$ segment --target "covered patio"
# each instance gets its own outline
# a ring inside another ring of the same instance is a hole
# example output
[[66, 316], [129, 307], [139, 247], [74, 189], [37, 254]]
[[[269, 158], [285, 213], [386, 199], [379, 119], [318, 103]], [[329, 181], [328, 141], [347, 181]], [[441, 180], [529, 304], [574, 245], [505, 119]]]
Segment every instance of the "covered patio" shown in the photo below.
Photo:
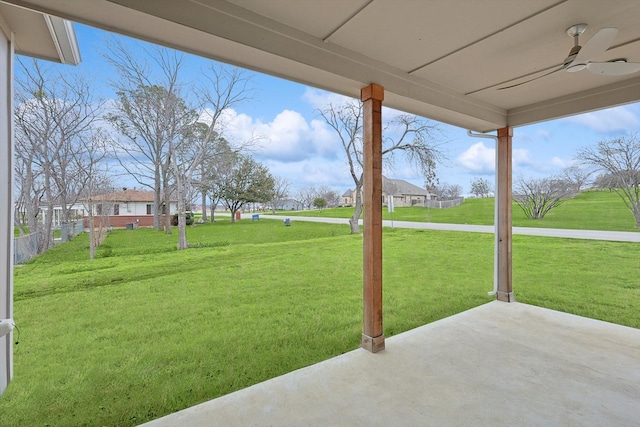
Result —
[[[364, 105], [364, 236], [362, 349], [295, 372], [158, 421], [151, 425], [357, 425], [362, 424], [431, 425], [634, 425], [640, 417], [637, 402], [640, 397], [640, 336], [637, 330], [515, 303], [517, 284], [512, 284], [512, 229], [511, 224], [512, 140], [515, 127], [640, 100], [640, 53], [640, 2], [633, 0], [606, 2], [600, 0], [424, 1], [347, 0], [336, 1], [238, 0], [7, 0], [3, 5], [54, 15], [360, 99]], [[498, 301], [385, 340], [382, 301], [382, 105], [485, 134], [496, 143], [495, 294]], [[0, 294], [6, 296], [5, 311], [10, 317], [12, 269], [7, 242], [3, 242]], [[11, 170], [11, 134], [3, 135], [3, 169]], [[10, 367], [12, 338], [7, 334], [2, 363]], [[0, 193], [5, 201], [4, 218], [11, 218], [11, 190]], [[19, 32], [8, 39], [11, 49], [20, 44]], [[587, 46], [582, 56], [569, 50], [576, 44]], [[2, 236], [11, 236], [10, 227], [4, 227]], [[4, 23], [10, 30], [21, 22]]]
[[636, 426], [640, 417], [640, 365], [640, 330], [518, 303], [506, 304], [496, 301], [389, 338], [386, 351], [374, 355], [359, 349], [153, 421], [144, 425], [150, 427], [192, 426], [458, 426]]

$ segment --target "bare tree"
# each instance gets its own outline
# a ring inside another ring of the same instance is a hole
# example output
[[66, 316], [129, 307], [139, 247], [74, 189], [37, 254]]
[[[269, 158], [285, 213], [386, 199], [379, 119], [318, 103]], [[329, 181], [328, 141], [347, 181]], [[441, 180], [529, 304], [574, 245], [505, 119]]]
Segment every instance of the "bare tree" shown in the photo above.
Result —
[[336, 191], [326, 186], [321, 186], [317, 191], [318, 197], [323, 198], [327, 203], [326, 207], [337, 207], [340, 203], [340, 198], [341, 200], [340, 194]]
[[616, 192], [634, 216], [636, 228], [640, 228], [640, 140], [637, 133], [625, 136], [599, 141], [596, 145], [581, 149], [578, 153], [577, 158], [597, 171], [601, 171], [610, 176], [609, 183], [611, 189]]
[[445, 196], [446, 198], [453, 199], [461, 197], [463, 191], [462, 186], [461, 186], [457, 184], [450, 184], [452, 185], [447, 185], [446, 190]]
[[317, 189], [312, 186], [310, 187], [305, 187], [301, 188], [296, 192], [295, 197], [296, 201], [301, 205], [303, 209], [310, 209], [313, 205], [313, 200], [317, 197], [318, 193]]
[[286, 178], [280, 177], [274, 177], [274, 182], [273, 191], [269, 198], [271, 198], [270, 202], [273, 214], [275, 214], [277, 210], [282, 208], [282, 204], [289, 193], [290, 183]]
[[452, 199], [460, 197], [462, 193], [462, 186], [455, 184], [449, 184], [445, 182], [441, 184], [434, 184], [430, 186], [427, 190], [433, 195], [434, 195], [439, 199]]
[[[431, 183], [437, 180], [435, 175], [436, 161], [440, 160], [443, 156], [434, 143], [436, 135], [439, 131], [437, 125], [412, 115], [399, 115], [393, 119], [385, 129], [388, 136], [384, 138], [382, 152], [383, 158], [388, 165], [392, 165], [397, 155], [403, 155], [405, 159], [421, 170], [427, 183]], [[349, 220], [352, 233], [360, 233], [358, 221], [362, 211], [363, 162], [362, 129], [362, 105], [359, 101], [353, 100], [338, 106], [329, 105], [320, 113], [327, 124], [335, 131], [341, 142], [349, 164], [349, 168], [355, 187], [354, 213]]]
[[488, 197], [491, 192], [493, 191], [492, 187], [490, 183], [487, 179], [478, 177], [471, 181], [471, 193], [478, 197]]
[[206, 151], [207, 144], [203, 144], [202, 141], [207, 132], [207, 126], [199, 122], [190, 125], [186, 123], [182, 129], [183, 137], [175, 141], [169, 141], [169, 156], [175, 184], [175, 193], [177, 197], [178, 223], [179, 236], [178, 241], [178, 250], [186, 249], [188, 246], [186, 235], [186, 213], [189, 203], [194, 197], [193, 177], [196, 170], [200, 165]]
[[[101, 168], [97, 166], [86, 171], [87, 184], [84, 189], [81, 201], [85, 208], [87, 215], [89, 230], [89, 258], [94, 260], [96, 248], [105, 240], [108, 229], [108, 211], [105, 207], [110, 201], [114, 186], [111, 177], [106, 168]], [[96, 208], [99, 203], [103, 207], [99, 210]], [[94, 199], [99, 196], [100, 200]]]
[[427, 191], [428, 191], [430, 195], [438, 199], [441, 199], [445, 197], [444, 195], [446, 192], [446, 183], [440, 184], [439, 182], [437, 183], [433, 183], [430, 185], [425, 185]]
[[538, 179], [525, 179], [521, 177], [516, 182], [514, 186], [514, 193], [513, 198], [528, 218], [535, 219], [542, 219], [549, 211], [558, 206], [574, 194], [571, 184], [560, 177], [554, 177]]
[[581, 192], [583, 188], [589, 185], [591, 176], [593, 175], [593, 171], [587, 170], [578, 165], [572, 165], [562, 170], [562, 177], [568, 182], [572, 184], [576, 193]]
[[[199, 120], [207, 124], [207, 128], [200, 141], [201, 151], [206, 154], [200, 158], [198, 171], [202, 182], [206, 182], [206, 177], [212, 175], [208, 168], [212, 164], [206, 159], [217, 155], [216, 151], [219, 146], [215, 141], [223, 136], [225, 123], [222, 117], [225, 113], [238, 105], [251, 100], [255, 91], [252, 85], [251, 77], [239, 68], [217, 65], [211, 65], [203, 75], [203, 84], [199, 91], [203, 111]], [[232, 148], [235, 152], [239, 152], [251, 147], [259, 138], [253, 137]], [[207, 220], [206, 208], [207, 190], [206, 186], [201, 186], [201, 201], [203, 216], [203, 220]]]
[[[86, 184], [85, 171], [104, 157], [104, 149], [96, 143], [101, 139], [96, 137], [98, 114], [101, 105], [94, 99], [87, 83], [74, 73], [58, 73], [49, 68], [41, 68], [39, 61], [34, 60], [28, 65], [19, 60], [20, 69], [16, 81], [16, 170], [19, 176], [18, 180], [20, 205], [24, 208], [25, 214], [18, 217], [25, 219], [31, 232], [42, 231], [39, 246], [40, 252], [49, 247], [55, 206], [61, 206], [61, 223], [69, 223], [71, 211]], [[41, 203], [47, 215], [41, 218]]]
[[[146, 50], [146, 59], [134, 56], [130, 50], [119, 41], [113, 41], [108, 46], [108, 52], [104, 58], [117, 70], [118, 80], [112, 83], [117, 92], [118, 97], [113, 111], [106, 117], [125, 139], [113, 141], [115, 155], [123, 169], [141, 185], [149, 188], [154, 192], [153, 211], [155, 229], [161, 229], [162, 202], [167, 210], [165, 225], [167, 234], [170, 234], [170, 213], [168, 209], [170, 205], [172, 172], [170, 149], [176, 146], [188, 131], [184, 130], [197, 119], [196, 110], [188, 105], [183, 97], [184, 86], [180, 79], [180, 73], [184, 60], [183, 55], [159, 47]], [[154, 73], [156, 67], [159, 71]]]
[[[216, 149], [223, 130], [222, 115], [236, 105], [249, 99], [252, 93], [249, 77], [240, 69], [213, 65], [203, 74], [203, 84], [194, 100], [187, 100], [185, 87], [179, 77], [183, 62], [183, 56], [162, 48], [151, 49], [147, 51], [150, 61], [142, 62], [130, 55], [121, 44], [115, 43], [110, 47], [109, 62], [119, 71], [120, 79], [116, 84], [119, 100], [116, 113], [109, 115], [111, 121], [125, 138], [124, 142], [116, 142], [116, 152], [121, 153], [120, 164], [142, 184], [154, 190], [154, 225], [160, 229], [161, 202], [166, 207], [173, 196], [177, 199], [178, 207], [179, 249], [186, 248], [186, 208], [198, 189], [202, 194], [203, 214], [206, 219], [207, 177], [212, 174], [207, 169], [211, 163], [206, 159], [217, 156]], [[171, 233], [170, 215], [167, 211], [164, 226], [167, 234]], [[153, 80], [150, 63], [159, 70], [160, 78]], [[244, 142], [237, 150], [254, 142], [250, 140]]]
[[606, 189], [613, 192], [613, 188], [618, 188], [618, 183], [616, 178], [614, 175], [607, 173], [603, 173], [597, 175], [593, 183], [594, 187], [598, 190], [602, 190]]
[[335, 131], [339, 138], [343, 147], [349, 167], [350, 174], [355, 185], [354, 213], [349, 220], [352, 233], [359, 233], [360, 231], [358, 222], [362, 211], [363, 159], [362, 136], [362, 116], [363, 112], [362, 103], [354, 100], [339, 106], [329, 105], [320, 113], [327, 124]]
[[215, 222], [215, 209], [222, 197], [222, 184], [232, 166], [236, 160], [237, 154], [231, 147], [227, 140], [221, 137], [216, 139], [212, 145], [211, 151], [212, 155], [206, 155], [204, 161], [207, 163], [204, 169], [207, 173], [200, 177], [200, 191], [204, 191], [209, 201], [211, 208], [211, 214], [210, 221]]

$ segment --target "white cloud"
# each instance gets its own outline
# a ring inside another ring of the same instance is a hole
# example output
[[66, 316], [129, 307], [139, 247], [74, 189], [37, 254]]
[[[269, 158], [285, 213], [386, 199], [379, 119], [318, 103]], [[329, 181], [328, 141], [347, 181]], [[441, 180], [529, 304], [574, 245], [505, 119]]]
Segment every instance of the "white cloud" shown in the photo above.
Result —
[[571, 160], [566, 160], [559, 157], [554, 156], [551, 160], [552, 165], [560, 169], [564, 169], [572, 165], [573, 161]]
[[307, 88], [302, 96], [302, 100], [308, 103], [316, 109], [321, 110], [325, 109], [329, 104], [336, 106], [340, 105], [351, 100], [351, 98], [342, 95], [313, 88]]
[[513, 164], [513, 168], [516, 169], [523, 168], [529, 166], [534, 166], [534, 163], [531, 157], [529, 150], [525, 149], [513, 149], [512, 154]]
[[312, 120], [308, 122], [298, 111], [284, 110], [276, 115], [272, 121], [266, 123], [244, 114], [239, 114], [232, 109], [224, 114], [224, 134], [233, 144], [239, 144], [251, 140], [257, 140], [257, 157], [261, 159], [271, 159], [286, 162], [293, 162], [308, 158], [318, 157], [332, 159], [339, 156], [342, 149], [338, 140], [322, 120]]
[[563, 119], [563, 120], [582, 125], [596, 132], [603, 133], [607, 133], [623, 131], [627, 131], [631, 129], [636, 128], [640, 125], [640, 121], [636, 115], [628, 107], [622, 106], [612, 108], [588, 113]]
[[[484, 175], [494, 174], [495, 170], [495, 149], [485, 146], [483, 142], [479, 142], [467, 148], [457, 159], [458, 163], [469, 172]], [[513, 149], [512, 154], [513, 170], [518, 170], [534, 166], [534, 162], [531, 158], [531, 153], [526, 149]]]
[[549, 139], [551, 135], [549, 131], [543, 129], [539, 129], [538, 131], [537, 129], [536, 135], [544, 140], [549, 140]]
[[283, 162], [275, 160], [266, 160], [265, 163], [273, 175], [285, 177], [290, 181], [292, 192], [301, 187], [328, 185], [329, 187], [342, 189], [351, 188], [354, 186], [351, 176], [349, 175], [347, 163], [341, 159], [331, 161], [327, 160], [323, 161], [318, 161], [315, 159], [304, 159], [296, 162]]
[[492, 174], [495, 170], [495, 149], [486, 147], [483, 142], [479, 142], [472, 145], [457, 158], [458, 163], [470, 172], [482, 174]]

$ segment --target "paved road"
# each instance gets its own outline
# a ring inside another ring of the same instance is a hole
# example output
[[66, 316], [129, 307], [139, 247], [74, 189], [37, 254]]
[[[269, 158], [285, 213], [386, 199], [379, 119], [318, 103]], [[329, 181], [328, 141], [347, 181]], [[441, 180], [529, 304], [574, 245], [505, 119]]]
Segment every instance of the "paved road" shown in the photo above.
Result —
[[[513, 234], [552, 237], [597, 240], [602, 240], [626, 242], [636, 242], [640, 243], [640, 232], [630, 232], [587, 230], [553, 229], [546, 228], [512, 227]], [[400, 221], [394, 221], [384, 220], [383, 226], [389, 227], [454, 231], [488, 233], [494, 233], [494, 226], [458, 224], [429, 223]], [[348, 219], [342, 218], [328, 218], [297, 216], [269, 215], [261, 215], [261, 219], [271, 219], [282, 220], [289, 218], [293, 221], [299, 221], [318, 222], [340, 224], [348, 224]], [[243, 214], [242, 219], [251, 219], [251, 214]]]

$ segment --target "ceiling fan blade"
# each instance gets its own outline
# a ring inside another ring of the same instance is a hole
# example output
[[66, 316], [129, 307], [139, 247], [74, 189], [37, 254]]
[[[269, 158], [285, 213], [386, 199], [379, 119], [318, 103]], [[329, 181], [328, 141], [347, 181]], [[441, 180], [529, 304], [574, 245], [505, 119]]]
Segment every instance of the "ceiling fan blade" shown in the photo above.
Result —
[[587, 69], [592, 73], [601, 75], [612, 76], [616, 76], [629, 74], [634, 73], [640, 71], [640, 63], [622, 62], [599, 62], [595, 63], [587, 63]]
[[583, 64], [588, 62], [593, 58], [595, 58], [607, 51], [613, 42], [618, 32], [618, 28], [604, 28], [599, 31], [581, 48], [573, 62], [573, 64]]
[[515, 84], [498, 88], [497, 90], [502, 90], [511, 88], [519, 86], [533, 81], [542, 78], [560, 71], [564, 70], [567, 66], [563, 65], [562, 66], [547, 73], [528, 80]]

